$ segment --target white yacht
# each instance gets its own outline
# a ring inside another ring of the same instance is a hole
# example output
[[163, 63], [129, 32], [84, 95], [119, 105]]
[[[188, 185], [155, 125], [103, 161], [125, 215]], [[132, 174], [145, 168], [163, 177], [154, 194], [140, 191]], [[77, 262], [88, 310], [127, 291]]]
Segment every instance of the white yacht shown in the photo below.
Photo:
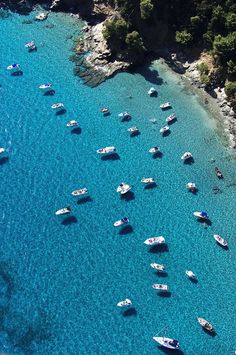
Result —
[[123, 182], [118, 186], [118, 187], [116, 191], [123, 195], [124, 194], [131, 190], [132, 187], [129, 185]]
[[126, 307], [132, 305], [132, 301], [129, 299], [125, 299], [125, 300], [118, 302], [117, 305], [119, 307]]
[[165, 266], [161, 264], [155, 263], [151, 263], [150, 266], [154, 269], [158, 271], [163, 272], [165, 270]]
[[176, 118], [176, 114], [174, 113], [172, 114], [166, 118], [166, 122], [168, 123], [172, 123]]
[[149, 178], [142, 178], [141, 181], [142, 183], [147, 184], [155, 184], [155, 179], [151, 177]]
[[153, 283], [152, 288], [163, 291], [168, 291], [169, 290], [169, 286], [165, 284], [154, 284]]
[[151, 148], [149, 149], [149, 153], [151, 153], [155, 154], [160, 152], [160, 148], [156, 146], [156, 147]]
[[190, 182], [186, 184], [186, 189], [193, 192], [196, 191], [197, 187], [195, 183], [191, 182]]
[[161, 104], [160, 107], [162, 109], [168, 109], [172, 107], [170, 103], [168, 102]]
[[0, 148], [0, 154], [4, 153], [6, 150], [5, 148], [1, 147]]
[[117, 221], [113, 224], [115, 227], [121, 226], [129, 223], [129, 219], [127, 217], [123, 217], [123, 218]]
[[179, 343], [177, 340], [165, 337], [159, 337], [156, 336], [152, 338], [161, 345], [166, 348], [173, 349], [173, 350], [178, 349], [180, 348]]
[[69, 121], [66, 125], [68, 127], [73, 127], [78, 125], [78, 121], [74, 120]]
[[109, 113], [109, 109], [105, 107], [104, 107], [100, 109], [100, 112], [104, 114], [108, 114]]
[[13, 64], [8, 66], [7, 69], [8, 70], [16, 70], [20, 69], [20, 64], [15, 63]]
[[227, 241], [220, 236], [221, 235], [214, 234], [213, 236], [214, 238], [221, 246], [226, 247], [228, 246]]
[[181, 160], [185, 160], [184, 161], [193, 157], [191, 152], [186, 152], [181, 156]]
[[71, 212], [71, 208], [70, 207], [66, 207], [61, 209], [60, 209], [55, 212], [56, 215], [60, 215], [69, 214]]
[[156, 236], [158, 237], [153, 237], [149, 238], [144, 241], [144, 244], [152, 246], [154, 245], [165, 244], [165, 238], [162, 236]]
[[35, 42], [34, 41], [30, 41], [32, 42], [29, 42], [25, 44], [25, 48], [28, 48], [30, 50], [35, 50], [36, 48]]
[[46, 90], [44, 89], [49, 89], [53, 86], [49, 83], [43, 83], [45, 84], [41, 84], [39, 87], [39, 89]]
[[97, 150], [97, 153], [100, 154], [107, 154], [114, 153], [116, 152], [116, 148], [113, 146], [108, 146], [110, 147], [101, 148]]
[[131, 133], [138, 133], [139, 131], [138, 127], [134, 126], [135, 127], [128, 128], [127, 131]]
[[118, 115], [119, 117], [128, 119], [132, 117], [131, 116], [129, 112], [125, 112], [123, 113], [119, 113]]
[[193, 212], [193, 215], [196, 217], [203, 219], [209, 219], [207, 212], [201, 211], [202, 212], [195, 211], [197, 212]]
[[155, 88], [151, 87], [148, 92], [149, 97], [150, 96], [154, 96], [153, 95], [157, 94], [157, 90]]
[[72, 194], [74, 196], [78, 196], [83, 195], [88, 193], [88, 192], [87, 188], [83, 188], [81, 189], [80, 189], [72, 191], [71, 195]]
[[190, 270], [186, 270], [185, 273], [190, 279], [195, 279], [196, 281], [196, 276], [193, 272], [193, 271]]
[[200, 317], [197, 317], [197, 320], [200, 325], [205, 329], [210, 332], [214, 332], [214, 328], [213, 328], [212, 324], [211, 324], [206, 320]]
[[51, 108], [54, 109], [63, 108], [64, 106], [64, 104], [62, 103], [56, 103], [52, 105]]
[[168, 132], [170, 130], [169, 126], [165, 126], [160, 129], [160, 133], [164, 134]]
[[42, 21], [46, 20], [48, 16], [48, 13], [43, 12], [39, 13], [39, 14], [35, 16], [35, 20]]

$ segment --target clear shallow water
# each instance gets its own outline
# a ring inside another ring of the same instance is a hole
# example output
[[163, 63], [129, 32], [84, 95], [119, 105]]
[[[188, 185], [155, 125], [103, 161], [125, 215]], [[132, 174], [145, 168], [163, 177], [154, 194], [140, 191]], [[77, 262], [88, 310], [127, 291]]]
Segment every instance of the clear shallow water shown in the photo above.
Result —
[[[154, 65], [159, 70], [160, 85], [151, 84], [143, 75], [122, 73], [93, 90], [83, 85], [73, 75], [73, 64], [67, 60], [73, 43], [69, 36], [78, 34], [79, 24], [67, 16], [51, 14], [46, 23], [21, 24], [25, 18], [15, 15], [1, 21], [2, 40], [0, 44], [0, 87], [1, 146], [7, 146], [9, 161], [1, 160], [1, 226], [0, 298], [1, 312], [0, 351], [13, 353], [60, 354], [163, 354], [151, 338], [157, 333], [163, 334], [163, 329], [167, 326], [166, 335], [179, 339], [183, 354], [233, 354], [236, 349], [235, 288], [235, 257], [236, 247], [234, 231], [236, 222], [235, 189], [235, 164], [227, 150], [221, 146], [207, 113], [199, 106], [197, 98], [187, 93], [177, 77], [159, 63]], [[159, 104], [170, 100], [179, 119], [171, 128], [171, 134], [163, 139], [158, 132], [168, 114], [160, 111]], [[148, 236], [165, 235], [168, 247], [165, 251], [150, 252], [143, 242]], [[109, 145], [117, 146], [120, 159], [103, 161], [96, 155], [96, 149]], [[116, 189], [122, 180], [133, 185], [133, 198], [127, 201], [117, 196]], [[218, 333], [214, 338], [206, 334], [196, 322], [196, 316], [204, 317], [213, 323]], [[120, 234], [112, 223], [125, 215], [129, 217], [132, 227], [128, 234]], [[72, 190], [85, 186], [89, 189], [91, 199], [79, 204], [70, 194]], [[207, 210], [213, 224], [206, 228], [195, 220], [191, 213], [196, 210]], [[132, 299], [136, 310], [126, 317], [115, 303], [127, 297]], [[55, 210], [71, 205], [73, 218], [67, 223], [54, 215]], [[171, 291], [170, 297], [161, 297], [151, 287], [152, 283], [168, 283]], [[56, 93], [54, 97], [45, 96], [36, 88], [45, 81], [52, 82]], [[4, 68], [13, 62], [20, 62], [24, 76], [12, 77]], [[148, 265], [152, 262], [165, 263], [168, 273], [165, 277], [157, 276]], [[213, 233], [220, 233], [229, 241], [229, 251], [223, 251], [213, 240]], [[139, 181], [143, 177], [154, 176], [159, 187], [146, 191]], [[58, 117], [50, 108], [51, 104], [62, 101], [65, 105], [67, 113]], [[73, 134], [65, 125], [70, 119], [79, 119], [81, 134]], [[180, 157], [188, 149], [194, 154], [195, 162], [191, 166], [182, 164]], [[152, 159], [147, 149], [158, 144], [163, 152], [163, 158]], [[185, 183], [193, 180], [200, 188], [196, 197], [185, 190]], [[126, 109], [132, 114], [132, 121], [122, 124], [116, 114]], [[33, 39], [38, 43], [38, 52], [28, 54], [23, 45]], [[196, 285], [185, 277], [185, 269], [192, 269], [200, 279]], [[131, 139], [126, 128], [137, 125], [142, 133]], [[217, 181], [214, 172], [216, 164], [224, 172], [225, 181]], [[149, 98], [146, 91], [153, 85], [158, 89], [159, 98]], [[98, 110], [108, 105], [113, 114], [105, 119]], [[211, 189], [217, 185], [223, 192], [215, 195]], [[153, 117], [157, 118], [156, 125], [148, 121]], [[54, 28], [45, 28], [49, 24], [53, 24]], [[212, 158], [216, 159], [216, 163], [209, 163]], [[146, 68], [142, 74], [149, 74]]]

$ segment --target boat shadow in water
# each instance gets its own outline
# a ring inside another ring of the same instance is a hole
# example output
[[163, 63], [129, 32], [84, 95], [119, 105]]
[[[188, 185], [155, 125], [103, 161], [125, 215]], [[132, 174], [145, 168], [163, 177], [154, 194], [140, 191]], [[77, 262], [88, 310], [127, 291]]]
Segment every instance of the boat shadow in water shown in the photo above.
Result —
[[61, 224], [66, 226], [69, 225], [76, 223], [77, 223], [77, 218], [74, 216], [70, 216], [66, 218], [61, 222]]
[[111, 115], [111, 113], [110, 112], [106, 112], [102, 114], [104, 115], [102, 116], [107, 117]]
[[160, 77], [158, 71], [152, 67], [152, 69], [151, 70], [149, 66], [151, 66], [153, 58], [150, 58], [144, 68], [142, 66], [130, 71], [131, 72], [138, 73], [144, 77], [148, 82], [153, 83], [151, 84], [161, 85], [164, 83], [163, 79]]
[[130, 134], [131, 139], [132, 138], [140, 135], [142, 133], [139, 131], [137, 131]]
[[137, 312], [135, 308], [134, 307], [130, 307], [132, 308], [129, 308], [123, 312], [123, 315], [124, 317], [135, 316], [137, 315]]
[[162, 347], [163, 346], [158, 346], [158, 349], [162, 351], [163, 353], [168, 354], [173, 354], [173, 353], [177, 355], [184, 355], [184, 352], [178, 349], [175, 349], [175, 350]]
[[162, 158], [163, 154], [162, 152], [156, 152], [158, 153], [154, 153], [152, 156], [153, 159]]
[[157, 271], [159, 270], [155, 271], [155, 273], [158, 277], [162, 277], [163, 278], [168, 277], [168, 273], [165, 271]]
[[148, 190], [153, 189], [157, 187], [157, 184], [155, 183], [151, 183], [153, 184], [149, 184], [144, 187], [145, 190]]
[[162, 244], [160, 245], [155, 245], [150, 248], [148, 252], [151, 253], [167, 252], [169, 251], [168, 246], [166, 244]]
[[207, 331], [206, 329], [202, 327], [203, 331], [207, 334], [212, 337], [214, 337], [218, 334], [214, 331], [212, 332]]
[[169, 126], [176, 122], [177, 122], [177, 117], [173, 119], [171, 120], [173, 121], [168, 122], [168, 124]]
[[202, 224], [206, 226], [211, 226], [212, 224], [211, 220], [209, 219], [197, 218], [197, 221]]
[[9, 161], [9, 157], [4, 157], [0, 159], [0, 165], [4, 165], [5, 164]]
[[106, 155], [101, 157], [101, 160], [105, 161], [112, 160], [120, 160], [120, 156], [116, 153], [114, 153], [112, 154]]
[[79, 199], [78, 199], [77, 203], [78, 205], [83, 204], [88, 202], [92, 202], [92, 198], [89, 196], [85, 196], [87, 197], [83, 197]]
[[171, 292], [169, 291], [160, 291], [162, 292], [158, 292], [157, 294], [159, 297], [166, 298], [170, 298], [171, 296]]
[[56, 116], [58, 116], [62, 115], [66, 113], [66, 109], [62, 108], [64, 109], [62, 109], [56, 112]]
[[11, 75], [12, 76], [22, 76], [23, 75], [23, 71], [19, 70], [21, 71], [12, 72]]
[[131, 116], [126, 116], [122, 118], [121, 121], [122, 122], [127, 122], [131, 120]]
[[77, 135], [81, 134], [82, 131], [80, 127], [77, 127], [71, 130], [71, 134], [76, 134]]
[[128, 192], [122, 195], [121, 194], [121, 199], [126, 201], [130, 201], [135, 199], [135, 196], [133, 192], [132, 191], [128, 191]]
[[167, 131], [163, 133], [162, 132], [162, 137], [166, 137], [170, 135], [171, 134], [171, 130], [169, 130]]
[[196, 278], [191, 278], [193, 277], [189, 278], [190, 282], [194, 283], [192, 284], [197, 284], [198, 283], [198, 279]]
[[124, 235], [129, 234], [133, 232], [133, 227], [130, 225], [126, 225], [128, 226], [124, 226], [121, 230], [120, 228], [119, 235]]
[[43, 95], [46, 96], [53, 96], [55, 94], [55, 90], [50, 90], [46, 91]]
[[184, 162], [185, 165], [192, 165], [194, 162], [194, 158], [192, 157], [190, 158], [189, 158], [186, 160]]

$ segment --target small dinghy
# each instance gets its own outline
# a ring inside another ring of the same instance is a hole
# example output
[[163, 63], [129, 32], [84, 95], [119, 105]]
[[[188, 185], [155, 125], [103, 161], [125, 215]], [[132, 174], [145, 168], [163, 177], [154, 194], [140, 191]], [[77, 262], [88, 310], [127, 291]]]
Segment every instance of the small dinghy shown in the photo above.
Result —
[[166, 118], [166, 121], [168, 124], [174, 122], [176, 119], [176, 114], [174, 113], [172, 114]]
[[170, 131], [170, 130], [169, 126], [165, 126], [160, 129], [160, 133], [164, 134]]
[[192, 279], [196, 280], [197, 279], [195, 273], [194, 275], [193, 271], [189, 270], [186, 270], [185, 273], [190, 279]]
[[155, 154], [160, 152], [160, 148], [156, 146], [156, 147], [151, 148], [149, 149], [149, 153]]
[[213, 236], [216, 241], [223, 247], [227, 247], [228, 246], [227, 241], [220, 236], [221, 235], [214, 234]]
[[125, 299], [125, 300], [118, 302], [117, 305], [119, 307], [127, 307], [131, 305], [132, 305], [132, 301], [129, 299]]
[[149, 97], [150, 96], [153, 96], [157, 94], [157, 90], [155, 88], [151, 87], [148, 92]]
[[28, 48], [29, 51], [32, 51], [37, 49], [37, 48], [34, 41], [30, 41], [32, 42], [29, 42], [25, 44], [25, 48]]
[[68, 127], [73, 127], [78, 125], [78, 121], [74, 120], [69, 121], [66, 125]]
[[120, 193], [122, 195], [126, 194], [127, 192], [131, 190], [132, 187], [129, 185], [123, 182], [118, 186], [116, 191]]
[[119, 112], [118, 117], [120, 117], [124, 119], [130, 119], [131, 117], [130, 113], [129, 112], [123, 112], [125, 113], [120, 113]]
[[88, 189], [87, 188], [83, 188], [81, 189], [80, 189], [72, 191], [71, 195], [72, 194], [74, 196], [78, 196], [83, 195], [88, 193]]
[[134, 126], [135, 127], [128, 128], [127, 131], [132, 134], [136, 133], [140, 132], [139, 131], [138, 127]]
[[207, 219], [205, 220], [209, 219], [207, 212], [201, 211], [202, 212], [195, 211], [197, 212], [193, 212], [193, 214], [194, 216], [199, 218], [202, 219]]
[[0, 154], [4, 153], [6, 150], [5, 148], [1, 147], [0, 148]]
[[21, 68], [20, 65], [20, 64], [15, 63], [13, 64], [8, 66], [7, 69], [8, 70], [19, 70]]
[[155, 179], [151, 177], [149, 178], [142, 178], [141, 181], [142, 183], [147, 184], [155, 184]]
[[224, 178], [222, 173], [217, 166], [216, 168], [215, 166], [215, 172], [216, 176], [220, 179], [223, 179]]
[[165, 284], [153, 284], [152, 287], [154, 289], [164, 291], [168, 291], [169, 290], [169, 286]]
[[168, 348], [174, 350], [178, 349], [180, 348], [178, 340], [173, 339], [165, 337], [158, 337], [156, 336], [152, 338], [154, 339], [154, 340], [161, 345], [166, 348]]
[[185, 161], [192, 158], [193, 157], [191, 152], [186, 152], [181, 156], [181, 160], [184, 160]]
[[71, 208], [70, 207], [66, 207], [61, 209], [60, 209], [55, 212], [56, 215], [60, 215], [69, 214], [71, 212]]
[[117, 221], [113, 224], [115, 227], [121, 226], [129, 223], [129, 219], [127, 217], [123, 217], [123, 218]]
[[156, 263], [152, 263], [150, 264], [151, 268], [152, 268], [160, 272], [163, 272], [165, 270], [165, 266], [161, 264]]
[[144, 244], [152, 246], [154, 245], [165, 244], [165, 238], [163, 236], [159, 236], [157, 237], [153, 237], [149, 238], [144, 241]]
[[210, 332], [214, 332], [214, 328], [213, 328], [212, 324], [211, 324], [206, 320], [200, 317], [197, 317], [197, 320], [200, 325], [205, 329]]
[[47, 19], [48, 15], [48, 13], [41, 12], [40, 14], [39, 12], [39, 14], [35, 16], [35, 20], [39, 21], [43, 21]]
[[64, 104], [62, 103], [56, 103], [51, 106], [52, 109], [57, 109], [65, 107], [64, 106]]
[[195, 183], [191, 182], [190, 182], [186, 184], [186, 189], [192, 192], [196, 192], [197, 188]]
[[172, 107], [170, 103], [168, 102], [161, 104], [160, 107], [162, 110], [169, 109]]
[[39, 87], [39, 89], [46, 90], [51, 88], [53, 86], [49, 83], [43, 83], [45, 84], [41, 84]]
[[104, 114], [108, 114], [109, 113], [109, 109], [107, 108], [102, 108], [101, 107], [100, 112]]
[[106, 147], [98, 149], [97, 152], [99, 154], [103, 154], [101, 155], [107, 154], [116, 153], [116, 147], [112, 146], [108, 146], [110, 147]]

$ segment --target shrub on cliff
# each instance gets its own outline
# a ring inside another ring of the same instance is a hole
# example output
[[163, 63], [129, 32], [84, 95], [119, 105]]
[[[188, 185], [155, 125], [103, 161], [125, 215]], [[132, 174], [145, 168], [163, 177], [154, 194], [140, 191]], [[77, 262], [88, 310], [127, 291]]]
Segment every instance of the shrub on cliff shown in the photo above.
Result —
[[176, 42], [182, 45], [188, 45], [192, 40], [192, 34], [188, 32], [185, 30], [181, 31], [176, 31], [176, 35], [175, 38]]
[[143, 56], [145, 49], [142, 38], [138, 32], [137, 31], [133, 31], [129, 33], [128, 33], [125, 40], [127, 46], [128, 54], [131, 60], [137, 62], [142, 60]]
[[116, 19], [112, 20], [109, 20], [105, 22], [103, 30], [103, 35], [108, 44], [110, 48], [117, 52], [121, 49], [125, 42], [125, 39], [128, 32], [128, 23], [123, 19]]
[[203, 62], [199, 63], [197, 66], [197, 70], [199, 71], [200, 75], [207, 74], [209, 73], [209, 70], [207, 64]]
[[149, 19], [152, 13], [154, 5], [152, 4], [151, 0], [141, 0], [140, 3], [140, 9], [141, 17], [144, 21], [145, 20]]
[[221, 35], [217, 35], [214, 40], [213, 47], [216, 53], [222, 57], [226, 59], [230, 59], [235, 56], [236, 44], [236, 31], [235, 31], [225, 36], [225, 37]]
[[225, 92], [227, 96], [230, 100], [234, 100], [232, 99], [236, 100], [236, 82], [232, 82], [228, 84], [225, 87]]

